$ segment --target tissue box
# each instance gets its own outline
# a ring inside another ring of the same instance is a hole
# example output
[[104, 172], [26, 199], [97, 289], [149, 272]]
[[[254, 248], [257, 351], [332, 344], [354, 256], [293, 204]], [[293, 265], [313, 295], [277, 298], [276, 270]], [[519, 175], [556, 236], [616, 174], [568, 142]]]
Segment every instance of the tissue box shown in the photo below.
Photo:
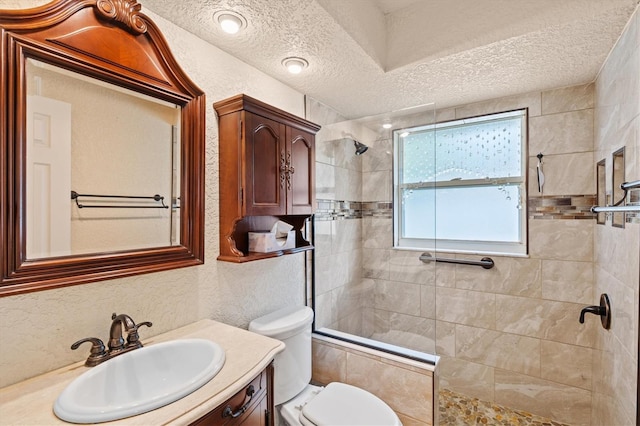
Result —
[[258, 252], [270, 252], [288, 249], [295, 247], [295, 230], [289, 230], [286, 238], [276, 238], [276, 232], [269, 231], [259, 232], [248, 232], [249, 244], [249, 251]]

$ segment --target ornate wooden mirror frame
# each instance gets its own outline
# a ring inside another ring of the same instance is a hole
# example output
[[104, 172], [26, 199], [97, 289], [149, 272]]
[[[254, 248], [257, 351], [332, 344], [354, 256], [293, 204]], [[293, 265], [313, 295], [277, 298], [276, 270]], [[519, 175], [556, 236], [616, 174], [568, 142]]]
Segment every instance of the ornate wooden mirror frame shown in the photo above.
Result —
[[[134, 0], [60, 0], [38, 7], [25, 10], [3, 10], [0, 14], [0, 93], [0, 174], [2, 182], [0, 189], [0, 297], [34, 291], [201, 264], [204, 260], [204, 177], [205, 95], [183, 72], [171, 53], [161, 32], [149, 18], [140, 12], [142, 6]], [[153, 248], [35, 259], [28, 259], [26, 255], [26, 62], [28, 58], [44, 62], [116, 85], [181, 107], [180, 146], [180, 245]]]

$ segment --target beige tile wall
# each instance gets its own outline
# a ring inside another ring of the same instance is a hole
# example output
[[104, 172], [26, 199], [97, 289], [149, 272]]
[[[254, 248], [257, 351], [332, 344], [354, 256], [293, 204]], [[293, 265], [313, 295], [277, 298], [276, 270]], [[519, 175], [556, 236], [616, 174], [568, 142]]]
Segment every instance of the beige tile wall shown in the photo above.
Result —
[[[636, 410], [638, 351], [638, 328], [640, 265], [640, 223], [626, 223], [624, 229], [612, 227], [610, 217], [605, 224], [595, 226], [594, 235], [595, 242], [594, 295], [607, 292], [612, 304], [612, 319], [611, 330], [597, 329], [595, 337], [595, 349], [592, 354], [593, 364], [592, 376], [593, 390], [592, 421], [594, 425], [616, 424], [636, 424]], [[640, 12], [637, 10], [603, 67], [596, 81], [595, 88], [595, 160], [606, 159], [608, 190], [612, 188], [611, 175], [612, 153], [625, 145], [625, 169], [627, 182], [640, 179]]]
[[[583, 325], [577, 321], [581, 308], [596, 302], [593, 292], [593, 220], [529, 220], [529, 258], [494, 256], [496, 266], [491, 270], [480, 270], [462, 265], [437, 264], [434, 272], [417, 260], [419, 253], [395, 251], [377, 241], [391, 241], [391, 221], [387, 220], [386, 231], [381, 223], [367, 223], [382, 220], [364, 218], [364, 228], [374, 227], [385, 234], [363, 240], [363, 249], [368, 258], [362, 275], [376, 279], [376, 288], [386, 296], [376, 295], [374, 307], [377, 318], [412, 315], [413, 321], [376, 322], [375, 336], [400, 344], [431, 340], [441, 360], [441, 387], [576, 425], [590, 425], [592, 351], [598, 322], [592, 317]], [[527, 94], [459, 107], [442, 114], [451, 119], [527, 107], [529, 112], [529, 168], [531, 177], [537, 163], [536, 153], [543, 152], [546, 181], [543, 196], [595, 194], [593, 143], [594, 85], [587, 85]], [[415, 338], [420, 321], [435, 320], [435, 327], [420, 327], [418, 333], [430, 333], [421, 340]], [[406, 283], [420, 287], [420, 315], [415, 314], [416, 291]], [[529, 197], [540, 197], [537, 187], [530, 177]], [[401, 308], [391, 313], [388, 299]], [[387, 296], [392, 288], [401, 290], [393, 297]], [[369, 199], [365, 185], [362, 198]], [[415, 349], [425, 350], [427, 345]]]
[[[595, 221], [591, 219], [529, 219], [529, 254], [528, 258], [493, 256], [497, 266], [490, 270], [479, 270], [468, 266], [444, 264], [426, 265], [418, 260], [419, 252], [392, 250], [392, 219], [367, 217], [350, 221], [360, 223], [362, 276], [367, 285], [350, 284], [363, 292], [348, 297], [354, 304], [340, 298], [343, 291], [332, 290], [331, 298], [317, 291], [316, 307], [324, 325], [441, 356], [440, 386], [575, 425], [591, 425], [592, 370], [593, 352], [599, 320], [589, 316], [584, 325], [577, 322], [581, 308], [598, 302], [593, 287], [594, 235]], [[529, 108], [529, 197], [540, 197], [535, 181], [531, 183], [539, 152], [543, 153], [546, 182], [542, 196], [595, 195], [595, 165], [593, 149], [594, 84], [525, 94], [438, 111], [438, 120], [459, 118], [521, 108]], [[364, 141], [371, 149], [361, 157], [363, 176], [362, 201], [390, 201], [392, 160], [389, 140]], [[317, 261], [329, 269], [341, 266], [338, 260], [321, 260], [324, 251], [316, 249]], [[333, 317], [327, 319], [323, 310], [330, 302]], [[338, 235], [323, 236], [335, 241]], [[356, 230], [351, 237], [358, 238]]]
[[[529, 258], [495, 257], [496, 267], [486, 272], [459, 265], [423, 265], [415, 252], [392, 250], [392, 225], [390, 219], [366, 217], [355, 221], [350, 238], [363, 241], [358, 253], [364, 285], [353, 285], [362, 292], [350, 297], [353, 307], [345, 300], [336, 305], [340, 292], [320, 294], [333, 314], [321, 324], [440, 355], [440, 385], [465, 394], [525, 410], [575, 425], [634, 424], [636, 411], [639, 283], [640, 225], [636, 221], [621, 229], [589, 219], [529, 219]], [[626, 146], [626, 180], [640, 179], [640, 26], [637, 12], [601, 72], [596, 83], [520, 95], [437, 111], [438, 121], [527, 107], [529, 112], [529, 197], [541, 197], [535, 184], [536, 153], [543, 152], [546, 183], [542, 196], [595, 195], [595, 163], [605, 157], [610, 171], [612, 152]], [[371, 148], [361, 159], [363, 185], [360, 201], [390, 201], [392, 159], [390, 139], [365, 141]], [[608, 292], [613, 304], [612, 330], [604, 331], [596, 317], [588, 316], [584, 326], [577, 321], [581, 308], [596, 303], [601, 292]], [[341, 264], [330, 258], [324, 261], [322, 268], [333, 269]], [[323, 237], [334, 242], [338, 229], [332, 228]], [[611, 176], [607, 172], [607, 185], [611, 187]], [[318, 258], [329, 252], [319, 249]], [[337, 253], [335, 245], [330, 247], [331, 253]], [[320, 305], [317, 313], [324, 316]]]
[[438, 425], [436, 415], [439, 410], [434, 410], [434, 401], [437, 401], [437, 377], [434, 366], [396, 357], [377, 351], [365, 349], [326, 338], [313, 338], [313, 380], [321, 384], [326, 384], [335, 381], [351, 384], [367, 390], [385, 401], [399, 416], [404, 426]]
[[[330, 326], [341, 331], [362, 334], [365, 329], [371, 334], [372, 319], [363, 323], [363, 318], [372, 317], [373, 312], [368, 309], [372, 306], [374, 281], [362, 278], [363, 260], [361, 242], [363, 238], [362, 220], [356, 219], [345, 220], [319, 220], [315, 222], [315, 287], [316, 327]], [[329, 108], [308, 97], [306, 103], [308, 114], [307, 118], [323, 126], [316, 137], [316, 199], [323, 199], [349, 201], [362, 201], [363, 175], [363, 157], [355, 155], [353, 139], [364, 140], [374, 138], [373, 132], [356, 123], [346, 121]], [[310, 304], [312, 291], [308, 287], [307, 292]]]

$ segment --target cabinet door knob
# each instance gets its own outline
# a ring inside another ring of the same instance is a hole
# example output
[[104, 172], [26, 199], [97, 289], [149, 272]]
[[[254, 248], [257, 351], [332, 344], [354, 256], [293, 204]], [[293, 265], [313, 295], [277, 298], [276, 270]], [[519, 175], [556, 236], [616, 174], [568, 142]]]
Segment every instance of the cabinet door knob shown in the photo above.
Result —
[[288, 152], [287, 154], [286, 169], [287, 189], [291, 191], [291, 174], [293, 174], [295, 170], [294, 169], [294, 168], [291, 164], [291, 152]]
[[285, 182], [287, 174], [287, 168], [288, 166], [285, 159], [285, 155], [284, 151], [281, 151], [280, 162], [280, 184], [283, 190], [285, 186]]

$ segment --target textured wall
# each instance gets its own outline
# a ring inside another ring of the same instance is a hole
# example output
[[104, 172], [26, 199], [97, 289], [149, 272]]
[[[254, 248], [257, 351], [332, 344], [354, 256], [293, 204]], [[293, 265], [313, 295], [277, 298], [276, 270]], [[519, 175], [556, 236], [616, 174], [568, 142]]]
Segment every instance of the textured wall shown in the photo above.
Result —
[[[594, 354], [593, 373], [594, 390], [592, 411], [593, 425], [635, 424], [636, 410], [638, 351], [638, 310], [640, 278], [640, 223], [636, 220], [632, 223], [626, 223], [624, 228], [612, 227], [609, 218], [604, 225], [596, 225], [594, 234], [595, 240], [594, 296], [604, 292], [609, 295], [612, 307], [612, 323], [609, 332], [599, 327], [596, 337], [596, 350]], [[604, 65], [596, 81], [595, 138], [595, 161], [606, 159], [607, 189], [612, 190], [612, 153], [625, 146], [625, 181], [640, 180], [640, 13], [637, 9], [626, 29]]]
[[[167, 18], [247, 62], [281, 78], [293, 87], [331, 106], [350, 118], [363, 117], [435, 101], [441, 107], [473, 102], [496, 97], [591, 82], [632, 12], [638, 0], [583, 0], [565, 1], [547, 0], [512, 2], [503, 0], [455, 1], [295, 0], [208, 1], [196, 0], [142, 0]], [[211, 14], [222, 5], [229, 6], [250, 20], [247, 30], [233, 38], [223, 38], [211, 26]], [[312, 72], [286, 77], [279, 59], [304, 52]], [[375, 5], [392, 12], [381, 16]]]
[[[74, 341], [87, 336], [107, 337], [112, 312], [128, 313], [137, 321], [153, 321], [154, 327], [141, 331], [142, 339], [203, 318], [210, 318], [244, 328], [251, 319], [283, 306], [304, 303], [305, 262], [303, 253], [241, 265], [218, 262], [218, 157], [217, 122], [211, 103], [240, 93], [244, 93], [300, 116], [304, 114], [304, 96], [199, 39], [190, 33], [155, 15], [143, 7], [143, 11], [153, 19], [163, 32], [178, 61], [186, 72], [207, 95], [206, 138], [206, 203], [205, 264], [200, 266], [8, 297], [0, 298], [0, 337], [5, 344], [0, 345], [0, 387], [87, 358], [88, 348], [72, 351], [68, 348]], [[46, 2], [29, 0], [2, 1], [1, 7], [32, 7]]]

